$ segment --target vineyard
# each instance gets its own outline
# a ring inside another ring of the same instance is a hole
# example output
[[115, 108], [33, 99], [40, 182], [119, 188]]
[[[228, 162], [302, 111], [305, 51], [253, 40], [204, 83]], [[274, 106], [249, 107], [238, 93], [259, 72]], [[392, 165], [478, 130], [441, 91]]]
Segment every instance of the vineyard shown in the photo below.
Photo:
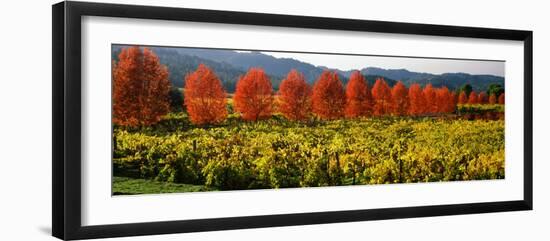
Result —
[[[274, 91], [269, 77], [262, 68], [251, 68], [237, 80], [235, 93], [226, 93], [221, 82], [213, 70], [201, 63], [195, 71], [182, 76], [185, 82], [183, 88], [173, 88], [168, 80], [169, 71], [148, 48], [132, 47], [121, 51], [118, 62], [113, 61], [113, 194], [157, 193], [329, 186], [498, 179], [504, 179], [504, 88], [499, 85], [491, 85], [488, 90], [477, 93], [468, 84], [457, 90], [414, 83], [407, 87], [401, 80], [391, 87], [383, 78], [378, 78], [371, 87], [359, 71], [354, 70], [345, 86], [337, 73], [327, 70], [322, 72], [313, 86], [306, 82], [303, 74], [292, 69], [281, 83], [278, 91]], [[179, 102], [178, 109], [172, 106]]]
[[[209, 128], [193, 128], [184, 114], [169, 116], [155, 127], [140, 131], [115, 130], [116, 148], [114, 155], [115, 175], [123, 175], [169, 182], [203, 185], [207, 188], [225, 190], [370, 184], [496, 179], [504, 178], [504, 121], [466, 120], [444, 120], [427, 118], [417, 119], [393, 118], [327, 121], [306, 123], [290, 122], [278, 117], [258, 122], [245, 122], [229, 119], [220, 126]], [[175, 130], [168, 129], [175, 122], [182, 128]]]

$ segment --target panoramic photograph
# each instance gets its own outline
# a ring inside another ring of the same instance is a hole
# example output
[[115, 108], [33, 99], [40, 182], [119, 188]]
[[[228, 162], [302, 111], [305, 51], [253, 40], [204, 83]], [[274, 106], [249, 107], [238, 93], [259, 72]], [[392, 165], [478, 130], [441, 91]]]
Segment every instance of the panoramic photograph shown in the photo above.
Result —
[[124, 195], [318, 187], [387, 184], [422, 183], [505, 179], [505, 62], [498, 60], [478, 60], [408, 56], [383, 56], [347, 53], [314, 53], [291, 51], [225, 49], [111, 44], [112, 94], [112, 195]]

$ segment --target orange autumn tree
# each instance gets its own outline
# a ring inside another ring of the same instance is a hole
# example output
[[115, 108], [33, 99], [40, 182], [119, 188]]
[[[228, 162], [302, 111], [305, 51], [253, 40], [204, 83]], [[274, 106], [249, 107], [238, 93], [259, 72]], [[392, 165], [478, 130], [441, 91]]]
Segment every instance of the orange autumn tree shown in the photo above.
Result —
[[313, 88], [312, 102], [313, 106], [313, 111], [316, 115], [322, 119], [330, 120], [339, 118], [344, 116], [344, 110], [346, 98], [342, 82], [339, 79], [336, 73], [327, 71], [324, 71], [320, 76], [316, 82]]
[[476, 91], [472, 91], [469, 96], [468, 100], [468, 104], [478, 104], [478, 95], [474, 92]]
[[185, 93], [184, 105], [186, 106], [191, 122], [195, 124], [207, 124], [218, 123], [224, 120], [227, 115], [226, 102], [226, 94], [219, 79], [213, 71], [204, 64], [200, 64], [196, 70], [196, 71], [185, 76], [185, 85], [184, 89]]
[[233, 97], [235, 110], [241, 113], [243, 120], [255, 121], [261, 119], [268, 118], [272, 115], [273, 95], [272, 85], [269, 78], [261, 68], [250, 68], [248, 72], [237, 81], [235, 96]]
[[364, 117], [369, 116], [371, 112], [372, 100], [371, 93], [369, 89], [366, 81], [362, 74], [358, 71], [354, 71], [351, 76], [349, 81], [346, 87], [346, 106], [344, 111], [346, 117], [351, 118], [360, 117]]
[[409, 100], [409, 110], [408, 112], [409, 114], [417, 116], [425, 113], [426, 103], [422, 90], [419, 84], [415, 83], [410, 86], [408, 94]]
[[503, 105], [504, 103], [505, 105], [505, 95], [503, 92], [498, 98], [498, 103]]
[[438, 88], [436, 91], [436, 98], [438, 109], [438, 113], [450, 113], [454, 111], [456, 105], [455, 100], [455, 96], [451, 93], [447, 87], [441, 87], [443, 88]]
[[438, 105], [436, 97], [436, 92], [432, 85], [431, 84], [427, 84], [424, 88], [423, 90], [423, 94], [426, 102], [426, 108], [424, 112], [433, 114], [438, 112]]
[[375, 83], [372, 89], [372, 94], [374, 102], [373, 109], [373, 115], [380, 116], [385, 115], [391, 113], [392, 107], [392, 98], [391, 89], [383, 78], [378, 78]]
[[311, 87], [307, 84], [303, 75], [294, 69], [289, 72], [287, 76], [281, 83], [279, 89], [279, 110], [287, 119], [294, 120], [306, 120], [311, 112], [311, 95], [312, 91]]
[[481, 92], [478, 96], [478, 103], [481, 104], [487, 104], [488, 99], [487, 98], [487, 94], [485, 92]]
[[392, 113], [395, 115], [399, 116], [403, 116], [407, 114], [409, 107], [408, 89], [407, 88], [400, 80], [392, 89], [391, 93], [392, 95]]
[[150, 49], [134, 46], [127, 48], [123, 48], [118, 57], [118, 63], [113, 64], [113, 90], [112, 94], [113, 102], [113, 122], [118, 125], [135, 127], [140, 126], [148, 126], [157, 123], [163, 116], [169, 112], [170, 104], [169, 96], [170, 86], [167, 67], [160, 64], [159, 58]]
[[463, 91], [461, 91], [458, 99], [458, 103], [461, 104], [467, 104], [468, 100], [467, 96], [466, 98], [466, 93]]
[[497, 99], [495, 94], [494, 93], [490, 95], [489, 100], [489, 104], [493, 105], [497, 103]]

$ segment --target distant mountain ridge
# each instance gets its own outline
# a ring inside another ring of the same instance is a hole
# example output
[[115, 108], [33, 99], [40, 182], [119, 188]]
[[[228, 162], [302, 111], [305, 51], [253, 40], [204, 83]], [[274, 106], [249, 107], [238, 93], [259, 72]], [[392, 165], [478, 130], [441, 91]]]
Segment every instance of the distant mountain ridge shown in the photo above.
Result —
[[436, 75], [428, 73], [412, 72], [408, 70], [404, 69], [386, 69], [375, 67], [369, 67], [361, 69], [361, 74], [376, 75], [385, 76], [391, 78], [401, 80], [407, 80], [411, 79], [414, 80], [427, 79], [435, 77]]
[[270, 75], [282, 77], [286, 76], [291, 69], [295, 69], [302, 73], [309, 83], [313, 83], [318, 76], [323, 72], [323, 69], [315, 66], [311, 64], [288, 58], [278, 58], [255, 51], [251, 52], [238, 52], [230, 50], [219, 50], [213, 51], [209, 49], [179, 48], [174, 48], [178, 53], [188, 55], [195, 56], [213, 61], [229, 63], [245, 71], [252, 67], [261, 67]]
[[[308, 83], [313, 84], [320, 74], [325, 70], [336, 71], [345, 85], [353, 71], [327, 68], [322, 66], [317, 66], [291, 58], [278, 58], [259, 52], [239, 52], [231, 50], [184, 48], [150, 47], [159, 57], [160, 61], [168, 67], [172, 84], [177, 87], [183, 87], [183, 80], [186, 74], [195, 70], [199, 64], [203, 63], [213, 69], [221, 80], [224, 87], [228, 92], [234, 92], [237, 80], [242, 75], [251, 67], [262, 67], [272, 80], [273, 87], [277, 90], [281, 81], [291, 69], [295, 69], [304, 74]], [[475, 91], [486, 91], [491, 84], [498, 84], [504, 87], [504, 77], [489, 75], [475, 75], [464, 73], [453, 73], [435, 74], [410, 71], [406, 69], [386, 69], [375, 67], [365, 67], [359, 71], [367, 78], [368, 82], [372, 85], [377, 77], [383, 77], [391, 87], [400, 79], [407, 87], [414, 83], [418, 83], [423, 86], [429, 83], [436, 87], [445, 86], [454, 91], [465, 84], [470, 84]], [[112, 45], [112, 58], [116, 59], [123, 45]]]

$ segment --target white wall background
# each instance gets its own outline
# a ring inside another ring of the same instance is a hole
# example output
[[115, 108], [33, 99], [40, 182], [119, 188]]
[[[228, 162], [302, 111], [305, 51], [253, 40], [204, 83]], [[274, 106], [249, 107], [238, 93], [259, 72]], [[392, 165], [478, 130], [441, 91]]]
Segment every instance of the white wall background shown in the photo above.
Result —
[[[547, 109], [550, 97], [547, 93], [550, 88], [547, 69], [550, 64], [546, 54], [550, 54], [550, 22], [547, 16], [549, 7], [542, 1], [511, 1], [493, 0], [487, 1], [465, 0], [460, 1], [390, 0], [368, 2], [350, 0], [328, 1], [313, 0], [309, 1], [283, 0], [263, 1], [231, 0], [188, 0], [184, 1], [168, 0], [163, 1], [143, 0], [112, 0], [108, 2], [175, 6], [212, 9], [350, 18], [500, 28], [525, 29], [534, 31], [534, 189], [534, 211], [439, 217], [287, 227], [141, 237], [121, 238], [116, 240], [271, 240], [327, 240], [350, 239], [396, 240], [547, 240], [550, 236], [548, 229], [550, 217], [550, 184], [547, 174], [550, 170], [550, 161], [546, 157], [546, 143], [549, 132], [550, 115]], [[51, 228], [51, 6], [55, 1], [29, 0], [4, 3], [0, 9], [0, 190], [0, 240], [55, 240], [50, 236]]]

